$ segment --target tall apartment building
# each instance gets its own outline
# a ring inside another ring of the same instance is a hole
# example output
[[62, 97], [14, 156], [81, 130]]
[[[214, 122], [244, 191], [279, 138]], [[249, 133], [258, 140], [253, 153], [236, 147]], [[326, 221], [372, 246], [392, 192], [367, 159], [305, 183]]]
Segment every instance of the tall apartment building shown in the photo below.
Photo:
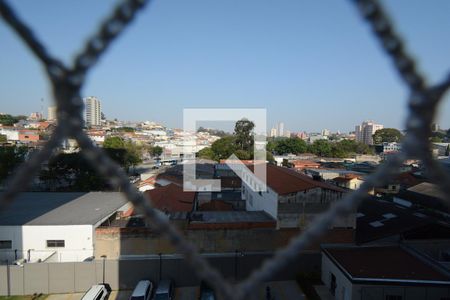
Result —
[[283, 124], [282, 122], [278, 124], [278, 136], [283, 137], [284, 135], [284, 122]]
[[270, 132], [270, 137], [276, 137], [277, 135], [277, 128], [272, 128]]
[[50, 106], [48, 107], [48, 111], [47, 120], [50, 121], [55, 121], [57, 118], [57, 110], [56, 106]]
[[371, 121], [366, 121], [361, 124], [362, 125], [357, 125], [355, 128], [355, 137], [356, 141], [361, 142], [368, 145], [373, 145], [373, 140], [372, 136], [376, 131], [384, 128], [384, 126], [380, 124], [376, 124], [375, 122]]
[[101, 106], [100, 101], [95, 97], [91, 96], [86, 98], [85, 99], [85, 119], [86, 125], [87, 127], [94, 126], [100, 126], [101, 124]]

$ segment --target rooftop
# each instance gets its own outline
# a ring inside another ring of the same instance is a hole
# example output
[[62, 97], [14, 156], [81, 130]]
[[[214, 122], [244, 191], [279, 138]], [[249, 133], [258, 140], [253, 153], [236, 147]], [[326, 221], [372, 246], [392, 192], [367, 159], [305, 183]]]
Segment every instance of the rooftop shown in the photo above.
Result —
[[167, 213], [176, 212], [188, 212], [192, 210], [196, 192], [184, 192], [182, 187], [178, 185], [171, 183], [171, 184], [146, 191], [145, 193], [152, 203], [154, 207], [162, 211]]
[[391, 246], [387, 247], [356, 247], [324, 248], [323, 250], [326, 256], [332, 260], [346, 275], [351, 281], [363, 281], [413, 283], [450, 285], [450, 276], [445, 273], [436, 269], [430, 265], [424, 260], [397, 246]]
[[0, 226], [37, 225], [94, 225], [103, 220], [125, 205], [127, 201], [122, 193], [114, 192], [66, 193], [29, 192], [20, 194], [10, 205], [0, 212]]
[[403, 207], [391, 202], [379, 199], [375, 197], [371, 197], [361, 203], [358, 209], [357, 218], [356, 234], [355, 239], [357, 243], [365, 243], [391, 236], [398, 235], [410, 230], [424, 226], [431, 222], [431, 218], [423, 214], [419, 215], [414, 214], [414, 210]]
[[[267, 185], [277, 193], [281, 195], [293, 193], [301, 191], [309, 190], [315, 188], [320, 188], [337, 191], [338, 192], [344, 192], [344, 190], [336, 186], [319, 181], [314, 180], [308, 176], [287, 168], [275, 166], [267, 163]], [[253, 166], [249, 168], [253, 171]]]

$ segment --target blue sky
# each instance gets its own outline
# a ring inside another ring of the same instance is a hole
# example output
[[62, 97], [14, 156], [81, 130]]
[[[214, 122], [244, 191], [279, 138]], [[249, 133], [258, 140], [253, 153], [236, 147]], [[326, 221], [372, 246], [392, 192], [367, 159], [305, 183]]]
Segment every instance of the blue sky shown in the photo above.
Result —
[[[151, 3], [102, 58], [90, 74], [82, 94], [100, 97], [106, 117], [128, 120], [148, 120], [159, 121], [171, 127], [182, 127], [182, 109], [196, 107], [267, 108], [269, 126], [281, 121], [292, 131], [319, 131], [324, 128], [345, 131], [353, 130], [355, 125], [366, 119], [372, 119], [389, 127], [403, 128], [405, 118], [407, 91], [376, 41], [350, 1], [298, 0], [233, 0], [225, 1], [203, 0], [158, 0]], [[111, 11], [115, 1], [9, 0], [22, 18], [31, 25], [53, 54], [69, 62], [80, 49], [83, 41], [92, 34], [99, 21]], [[405, 37], [408, 48], [418, 60], [420, 69], [427, 75], [430, 82], [438, 82], [450, 72], [450, 0], [434, 0], [433, 4], [420, 0], [396, 0], [383, 2], [396, 23], [398, 31]], [[40, 99], [44, 98], [45, 107], [52, 103], [50, 90], [41, 66], [4, 23], [0, 21], [0, 112], [15, 114], [28, 114], [33, 111], [40, 111]], [[448, 92], [445, 103], [440, 107], [439, 125], [445, 128], [450, 127], [450, 97]]]

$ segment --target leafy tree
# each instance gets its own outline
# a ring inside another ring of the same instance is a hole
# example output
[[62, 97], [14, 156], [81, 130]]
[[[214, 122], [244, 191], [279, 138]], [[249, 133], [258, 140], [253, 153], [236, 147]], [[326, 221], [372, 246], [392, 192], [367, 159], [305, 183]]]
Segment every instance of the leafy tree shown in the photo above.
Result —
[[237, 150], [236, 141], [236, 137], [234, 136], [226, 136], [216, 141], [211, 145], [211, 149], [214, 154], [214, 158], [215, 160], [226, 159]]
[[[104, 143], [103, 142], [103, 147], [108, 154], [112, 155], [113, 160], [114, 159], [123, 167], [128, 171], [131, 166], [134, 166], [141, 162], [142, 149], [130, 141], [126, 141], [122, 138], [117, 136], [110, 137], [106, 137]], [[116, 150], [114, 151], [110, 149]]]
[[[96, 172], [96, 171], [87, 160], [79, 151], [75, 153], [61, 153], [51, 158], [48, 163], [48, 168], [41, 171], [39, 176], [42, 181], [46, 182], [50, 190], [63, 191], [97, 191], [111, 189], [104, 178]], [[109, 156], [112, 154], [106, 151]], [[116, 156], [111, 158], [116, 160]], [[111, 149], [116, 151], [118, 149]]]
[[150, 148], [149, 152], [152, 157], [157, 157], [161, 156], [161, 155], [163, 152], [163, 148], [159, 146], [154, 146]]
[[246, 119], [242, 119], [236, 122], [234, 131], [235, 141], [237, 149], [248, 151], [252, 151], [253, 146], [254, 142], [253, 137], [253, 132], [254, 126], [255, 126], [253, 122]]
[[375, 144], [380, 144], [384, 142], [399, 142], [402, 138], [403, 137], [402, 133], [398, 130], [394, 128], [386, 128], [378, 130], [377, 130], [373, 136], [372, 135], [374, 143]]
[[443, 139], [437, 136], [432, 136], [431, 138], [430, 136], [430, 141], [434, 143], [442, 143], [443, 141]]
[[200, 158], [209, 159], [214, 160], [215, 159], [215, 155], [211, 148], [212, 147], [207, 147], [202, 149], [197, 153], [197, 157]]
[[252, 159], [253, 153], [251, 153], [247, 151], [239, 149], [237, 150], [236, 150], [234, 154], [241, 160], [247, 160]]
[[19, 121], [19, 119], [13, 116], [8, 114], [3, 114], [5, 115], [0, 115], [0, 124], [1, 124], [5, 126], [11, 126]]
[[115, 128], [114, 131], [121, 132], [135, 132], [135, 129], [131, 127], [118, 127], [120, 128]]
[[275, 163], [275, 160], [273, 154], [271, 152], [267, 151], [266, 156], [267, 161], [270, 163]]
[[14, 170], [14, 169], [24, 161], [28, 153], [28, 149], [25, 147], [9, 146], [0, 147], [0, 182], [3, 182]]
[[5, 135], [1, 135], [0, 133], [0, 143], [4, 143], [7, 142], [7, 136]]
[[332, 150], [331, 143], [326, 140], [315, 140], [313, 144], [309, 145], [309, 152], [313, 153], [319, 156], [329, 157], [332, 156]]
[[103, 144], [103, 148], [112, 148], [116, 149], [125, 148], [125, 143], [124, 139], [118, 136], [109, 136], [111, 137], [106, 137]]
[[295, 154], [304, 153], [307, 151], [307, 146], [306, 142], [296, 137], [294, 138], [288, 138], [279, 140], [276, 144], [275, 148], [275, 152], [282, 155], [283, 154], [291, 153]]

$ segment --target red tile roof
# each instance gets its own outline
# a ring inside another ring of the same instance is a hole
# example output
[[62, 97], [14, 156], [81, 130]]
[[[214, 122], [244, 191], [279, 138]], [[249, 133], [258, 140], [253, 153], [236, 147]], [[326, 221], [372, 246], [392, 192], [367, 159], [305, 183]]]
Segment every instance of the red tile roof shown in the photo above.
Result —
[[450, 284], [450, 277], [438, 271], [425, 262], [397, 246], [391, 247], [362, 247], [340, 248], [325, 248], [324, 251], [328, 257], [351, 276], [353, 280], [395, 280], [446, 281]]
[[158, 209], [164, 212], [188, 212], [192, 211], [196, 192], [184, 192], [183, 188], [175, 184], [170, 184], [165, 186], [156, 188], [145, 192], [144, 193], [150, 200], [153, 206]]
[[[276, 166], [271, 164], [267, 164], [267, 171], [266, 175], [267, 185], [277, 193], [280, 195], [284, 195], [301, 191], [304, 191], [316, 188], [321, 188], [335, 191], [340, 192], [345, 192], [345, 190], [330, 184], [314, 180], [308, 176], [287, 168], [281, 167]], [[253, 171], [253, 166], [249, 166], [249, 169]]]

